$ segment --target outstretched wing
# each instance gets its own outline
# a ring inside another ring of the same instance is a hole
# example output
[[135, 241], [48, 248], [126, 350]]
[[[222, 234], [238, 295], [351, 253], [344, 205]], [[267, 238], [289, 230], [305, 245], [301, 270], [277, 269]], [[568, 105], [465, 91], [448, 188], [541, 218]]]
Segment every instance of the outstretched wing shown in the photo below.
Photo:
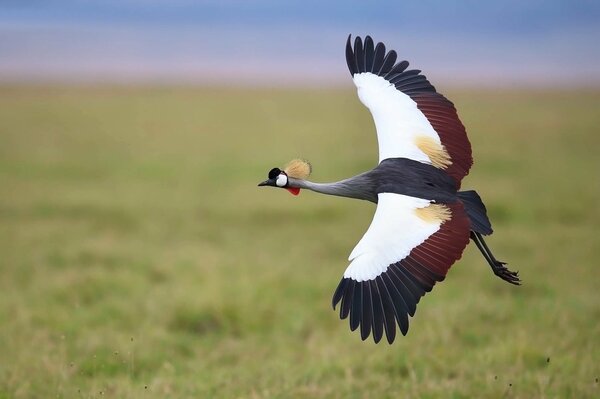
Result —
[[420, 298], [434, 286], [436, 282], [442, 281], [451, 265], [460, 258], [469, 240], [469, 222], [461, 202], [447, 205], [435, 204], [427, 200], [393, 193], [380, 193], [377, 207], [371, 226], [349, 256], [351, 262], [334, 294], [332, 302], [334, 309], [341, 300], [340, 319], [350, 318], [350, 327], [352, 332], [360, 326], [361, 337], [364, 341], [372, 332], [375, 343], [381, 340], [384, 330], [389, 344], [395, 340], [396, 322], [404, 336], [408, 330], [408, 315], [413, 316]]
[[440, 94], [419, 70], [406, 70], [410, 64], [406, 61], [396, 62], [397, 55], [394, 50], [387, 52], [384, 43], [375, 44], [368, 35], [363, 43], [360, 37], [356, 37], [353, 49], [349, 35], [346, 46], [346, 60], [361, 101], [371, 112], [376, 126], [379, 146], [379, 161], [389, 158], [403, 157], [431, 164], [444, 170], [454, 178], [458, 188], [463, 177], [467, 175], [472, 164], [471, 146], [464, 127], [459, 119], [454, 104]]

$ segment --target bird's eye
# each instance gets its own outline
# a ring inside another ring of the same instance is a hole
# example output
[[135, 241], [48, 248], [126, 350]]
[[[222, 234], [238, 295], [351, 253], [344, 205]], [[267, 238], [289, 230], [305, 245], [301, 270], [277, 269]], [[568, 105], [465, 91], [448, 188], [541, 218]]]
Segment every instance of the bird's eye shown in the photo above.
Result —
[[268, 176], [269, 179], [273, 179], [280, 175], [281, 171], [279, 168], [274, 168], [269, 171]]

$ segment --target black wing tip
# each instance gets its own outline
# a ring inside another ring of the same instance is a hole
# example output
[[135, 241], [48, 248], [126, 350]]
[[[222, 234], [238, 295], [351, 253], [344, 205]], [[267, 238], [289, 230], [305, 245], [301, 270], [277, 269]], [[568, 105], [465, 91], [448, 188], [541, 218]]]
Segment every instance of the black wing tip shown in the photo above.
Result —
[[365, 342], [371, 335], [375, 344], [379, 343], [385, 335], [387, 343], [391, 345], [395, 340], [397, 326], [403, 336], [407, 335], [409, 327], [407, 315], [412, 312], [396, 309], [392, 299], [388, 292], [393, 287], [388, 287], [388, 283], [382, 278], [379, 278], [379, 284], [383, 286], [379, 288], [377, 279], [359, 282], [343, 276], [336, 290], [332, 303], [334, 309], [341, 300], [342, 304], [350, 302], [350, 310], [344, 314], [344, 304], [340, 310], [340, 319], [349, 318], [349, 327], [352, 332], [360, 329], [360, 339]]
[[421, 70], [416, 69], [412, 70], [405, 70], [409, 65], [409, 61], [403, 60], [396, 63], [397, 55], [396, 51], [391, 50], [384, 54], [384, 60], [376, 58], [372, 48], [380, 45], [385, 46], [382, 42], [375, 42], [370, 35], [366, 35], [364, 40], [358, 35], [354, 37], [354, 42], [352, 42], [352, 34], [349, 34], [346, 43], [346, 59], [351, 76], [360, 73], [369, 72], [380, 76], [389, 81], [392, 74], [396, 82], [392, 82], [397, 89], [410, 96], [426, 92], [437, 93], [436, 88], [421, 74]]
[[340, 302], [344, 295], [348, 287], [348, 279], [344, 278], [343, 278], [338, 285], [334, 294], [332, 298], [332, 305], [334, 311], [335, 309], [337, 304]]
[[349, 34], [347, 39], [345, 53], [347, 65], [351, 75], [352, 76], [357, 73], [358, 68], [356, 62], [351, 40], [352, 34]]

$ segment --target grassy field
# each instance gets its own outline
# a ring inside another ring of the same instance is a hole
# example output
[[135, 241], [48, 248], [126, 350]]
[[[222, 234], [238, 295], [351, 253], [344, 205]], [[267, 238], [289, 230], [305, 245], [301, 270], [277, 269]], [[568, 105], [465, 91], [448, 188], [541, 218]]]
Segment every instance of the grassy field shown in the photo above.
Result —
[[498, 257], [520, 272], [524, 285], [518, 289], [494, 277], [475, 247], [471, 245], [443, 282], [422, 300], [408, 335], [391, 345], [362, 342], [330, 308], [330, 298], [347, 264], [346, 258], [369, 224], [375, 208], [370, 203], [320, 196], [306, 191], [296, 198], [281, 190], [256, 188], [269, 169], [300, 155], [312, 161], [314, 181], [338, 180], [375, 166], [376, 140], [370, 116], [351, 90], [311, 91], [156, 88], [34, 88], [2, 87], [0, 99], [0, 398], [304, 398], [588, 398], [600, 396], [600, 230], [600, 157], [600, 92], [525, 91], [450, 92], [473, 143], [475, 164], [462, 187], [478, 189], [486, 202], [496, 233], [488, 242]]

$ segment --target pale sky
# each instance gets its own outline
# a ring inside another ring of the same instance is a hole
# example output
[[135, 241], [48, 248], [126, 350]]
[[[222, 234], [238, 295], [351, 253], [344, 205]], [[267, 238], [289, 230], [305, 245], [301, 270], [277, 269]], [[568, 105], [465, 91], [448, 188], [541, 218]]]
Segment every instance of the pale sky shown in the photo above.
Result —
[[362, 1], [278, 1], [106, 0], [0, 0], [0, 82], [30, 81], [45, 82], [195, 83], [217, 85], [331, 86], [347, 84], [349, 76], [345, 64], [344, 47], [347, 34], [370, 35], [395, 50], [415, 68], [421, 69], [433, 81], [453, 85], [490, 86], [600, 86], [600, 1], [503, 1], [499, 2], [463, 1], [376, 2]]

